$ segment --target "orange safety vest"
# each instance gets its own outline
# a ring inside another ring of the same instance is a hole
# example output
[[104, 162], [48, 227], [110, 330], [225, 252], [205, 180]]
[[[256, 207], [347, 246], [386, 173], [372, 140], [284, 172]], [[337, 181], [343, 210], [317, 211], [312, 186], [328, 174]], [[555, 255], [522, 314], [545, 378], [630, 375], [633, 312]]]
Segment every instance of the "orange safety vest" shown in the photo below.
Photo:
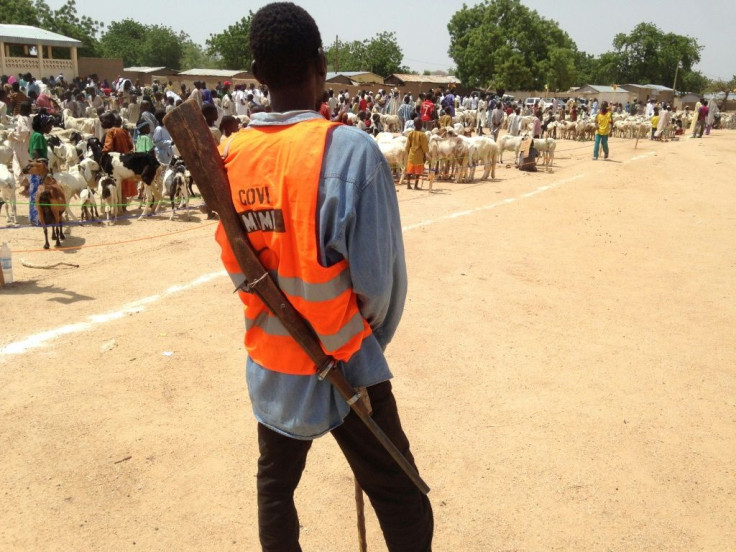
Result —
[[[317, 206], [318, 188], [327, 133], [337, 124], [320, 118], [285, 126], [261, 126], [243, 130], [219, 147], [224, 156], [233, 205], [243, 221], [250, 241], [265, 268], [269, 271], [293, 306], [311, 325], [320, 339], [324, 353], [345, 362], [360, 349], [363, 340], [371, 334], [370, 326], [359, 311], [357, 298], [353, 290], [347, 261], [343, 260], [329, 267], [320, 266], [318, 249]], [[245, 346], [251, 359], [267, 369], [288, 374], [311, 375], [316, 372], [316, 366], [256, 294], [238, 292], [245, 306], [246, 329]], [[222, 260], [229, 274], [241, 273], [221, 224], [217, 227], [216, 238], [222, 249]]]

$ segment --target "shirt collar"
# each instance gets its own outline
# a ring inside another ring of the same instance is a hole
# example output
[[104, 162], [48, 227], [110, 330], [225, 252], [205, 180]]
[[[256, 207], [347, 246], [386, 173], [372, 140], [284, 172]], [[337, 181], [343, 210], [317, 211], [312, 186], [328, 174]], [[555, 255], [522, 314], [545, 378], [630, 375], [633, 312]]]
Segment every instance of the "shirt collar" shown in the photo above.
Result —
[[277, 126], [293, 124], [308, 120], [323, 117], [318, 113], [311, 110], [295, 110], [281, 113], [273, 112], [269, 113], [263, 112], [254, 113], [251, 117], [249, 126]]

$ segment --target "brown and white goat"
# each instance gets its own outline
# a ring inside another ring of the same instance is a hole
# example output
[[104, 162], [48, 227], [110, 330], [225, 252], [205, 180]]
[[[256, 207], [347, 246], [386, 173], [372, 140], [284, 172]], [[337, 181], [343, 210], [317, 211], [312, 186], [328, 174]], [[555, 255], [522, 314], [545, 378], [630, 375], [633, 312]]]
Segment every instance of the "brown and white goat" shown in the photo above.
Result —
[[35, 199], [35, 206], [38, 212], [39, 220], [43, 227], [45, 239], [44, 249], [49, 249], [49, 244], [47, 226], [52, 225], [52, 239], [56, 240], [55, 247], [61, 247], [61, 240], [65, 239], [62, 226], [63, 220], [63, 214], [66, 208], [66, 197], [61, 187], [49, 173], [48, 167], [44, 161], [38, 160], [32, 160], [23, 170], [23, 174], [37, 175], [42, 180]]

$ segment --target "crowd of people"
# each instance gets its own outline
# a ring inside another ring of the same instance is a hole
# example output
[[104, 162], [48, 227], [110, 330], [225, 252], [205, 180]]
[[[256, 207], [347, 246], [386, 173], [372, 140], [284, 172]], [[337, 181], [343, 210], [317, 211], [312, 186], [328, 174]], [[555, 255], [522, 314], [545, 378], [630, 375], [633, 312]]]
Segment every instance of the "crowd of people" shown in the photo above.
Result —
[[[171, 163], [174, 145], [163, 121], [165, 114], [190, 97], [197, 102], [217, 142], [227, 138], [247, 124], [252, 114], [272, 111], [268, 86], [224, 81], [209, 87], [205, 81], [195, 81], [190, 88], [183, 82], [177, 88], [171, 80], [144, 85], [120, 75], [112, 81], [93, 75], [66, 80], [63, 74], [38, 79], [27, 73], [0, 77], [0, 122], [7, 114], [15, 117], [15, 129], [7, 136], [14, 154], [13, 169], [17, 186], [23, 187], [26, 178], [21, 170], [30, 157], [44, 157], [41, 139], [47, 126], [60, 123], [62, 114], [76, 118], [97, 117], [104, 132], [103, 152], [154, 151], [162, 166]], [[540, 139], [552, 122], [592, 120], [596, 126], [593, 158], [597, 159], [600, 145], [608, 156], [607, 138], [612, 132], [614, 115], [641, 116], [652, 122], [651, 140], [662, 140], [669, 125], [674, 124], [678, 135], [686, 131], [680, 118], [675, 118], [673, 106], [653, 99], [646, 102], [632, 101], [610, 104], [596, 100], [566, 99], [537, 100], [532, 104], [517, 101], [500, 90], [495, 94], [475, 92], [461, 96], [451, 88], [433, 88], [414, 95], [394, 89], [364, 90], [351, 94], [349, 90], [326, 89], [314, 109], [326, 119], [356, 127], [374, 135], [387, 130], [384, 115], [393, 115], [399, 131], [408, 136], [415, 130], [427, 131], [452, 126], [459, 112], [474, 112], [473, 127], [465, 130], [483, 134], [486, 130], [497, 141], [502, 127], [509, 135], [518, 136], [522, 131], [522, 119], [531, 117], [528, 134], [533, 139]], [[714, 100], [702, 99], [696, 106], [690, 131], [694, 138], [707, 134], [719, 123], [720, 114]], [[141, 194], [141, 188], [133, 182], [124, 182], [122, 188], [122, 209], [126, 210], [126, 198]], [[30, 178], [31, 204], [38, 179]], [[33, 136], [39, 149], [28, 150]], [[37, 217], [31, 211], [31, 223], [38, 224]], [[421, 144], [416, 135], [411, 143]], [[690, 119], [687, 107], [684, 119]]]

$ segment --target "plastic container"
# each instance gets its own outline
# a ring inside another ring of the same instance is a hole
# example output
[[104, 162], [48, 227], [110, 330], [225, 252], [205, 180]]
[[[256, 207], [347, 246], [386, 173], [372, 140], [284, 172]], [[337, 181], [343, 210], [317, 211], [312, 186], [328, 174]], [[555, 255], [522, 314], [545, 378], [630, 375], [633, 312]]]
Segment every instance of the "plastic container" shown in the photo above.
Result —
[[3, 276], [5, 284], [9, 284], [13, 282], [12, 263], [12, 254], [7, 242], [3, 242], [0, 248], [0, 264], [2, 267]]

